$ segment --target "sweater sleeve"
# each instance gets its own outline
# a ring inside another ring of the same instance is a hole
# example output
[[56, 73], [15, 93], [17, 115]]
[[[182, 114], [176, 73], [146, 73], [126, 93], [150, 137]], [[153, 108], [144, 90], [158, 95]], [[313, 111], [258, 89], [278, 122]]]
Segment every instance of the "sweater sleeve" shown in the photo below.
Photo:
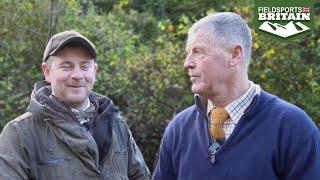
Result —
[[0, 136], [0, 179], [12, 180], [23, 179], [28, 179], [28, 172], [30, 168], [28, 164], [27, 156], [23, 148], [23, 144], [17, 131], [18, 126], [17, 128], [14, 123], [10, 122], [4, 128]]
[[156, 167], [153, 178], [153, 180], [173, 180], [177, 179], [175, 176], [174, 169], [173, 171], [172, 157], [168, 147], [167, 146], [173, 143], [169, 143], [169, 141], [173, 139], [169, 137], [169, 129], [167, 129], [164, 134], [161, 144], [160, 149], [159, 160]]
[[316, 180], [320, 179], [320, 137], [319, 132], [318, 130], [314, 130], [312, 134], [306, 139], [306, 141], [301, 144], [300, 147], [295, 154], [294, 158], [289, 159], [288, 168], [286, 179], [312, 180]]

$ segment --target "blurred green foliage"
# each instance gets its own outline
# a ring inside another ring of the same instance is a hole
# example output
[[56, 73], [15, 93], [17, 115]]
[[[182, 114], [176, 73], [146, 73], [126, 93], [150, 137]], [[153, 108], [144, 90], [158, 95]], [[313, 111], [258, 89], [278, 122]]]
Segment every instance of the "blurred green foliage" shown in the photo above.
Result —
[[[109, 96], [121, 110], [128, 121], [134, 136], [141, 149], [150, 168], [152, 168], [153, 163], [165, 126], [175, 114], [193, 103], [193, 95], [190, 90], [190, 83], [182, 67], [185, 56], [185, 42], [188, 28], [198, 19], [209, 13], [219, 11], [231, 11], [241, 14], [252, 28], [253, 12], [253, 1], [215, 1], [203, 0], [196, 2], [189, 0], [178, 1], [174, 0], [97, 0], [93, 1], [57, 0], [39, 0], [14, 2], [9, 0], [1, 0], [0, 5], [0, 17], [1, 21], [0, 38], [0, 130], [9, 121], [23, 113], [26, 109], [34, 82], [44, 79], [40, 67], [43, 51], [46, 43], [52, 34], [63, 30], [72, 29], [80, 32], [92, 40], [97, 47], [98, 55], [97, 61], [99, 66], [95, 91]], [[303, 108], [313, 119], [316, 124], [320, 127], [320, 30], [319, 2], [317, 3], [315, 33], [306, 37], [289, 42], [282, 42], [270, 39], [253, 32], [254, 41], [252, 59], [249, 71], [250, 79], [260, 84], [262, 88]]]

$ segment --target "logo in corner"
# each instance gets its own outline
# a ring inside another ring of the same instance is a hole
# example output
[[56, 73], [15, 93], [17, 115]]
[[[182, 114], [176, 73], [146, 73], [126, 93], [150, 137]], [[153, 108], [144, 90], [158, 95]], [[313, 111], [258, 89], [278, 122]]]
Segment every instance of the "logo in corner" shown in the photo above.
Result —
[[284, 0], [280, 1], [278, 0], [271, 0], [267, 1], [263, 0], [255, 0], [255, 13], [254, 24], [255, 30], [259, 33], [279, 38], [284, 40], [291, 39], [312, 33], [314, 28], [314, 2], [311, 0]]

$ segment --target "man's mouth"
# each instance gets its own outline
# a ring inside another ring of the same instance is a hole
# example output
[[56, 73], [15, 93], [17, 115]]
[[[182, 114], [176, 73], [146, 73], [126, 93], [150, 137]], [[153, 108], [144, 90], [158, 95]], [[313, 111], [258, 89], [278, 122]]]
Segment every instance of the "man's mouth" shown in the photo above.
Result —
[[198, 75], [190, 74], [189, 73], [190, 81], [194, 81], [201, 76]]
[[68, 85], [69, 87], [76, 88], [84, 87], [85, 86], [79, 85]]
[[201, 77], [198, 75], [188, 75], [191, 77]]
[[188, 74], [190, 78], [193, 77], [200, 77], [200, 73], [193, 71], [190, 70], [192, 69], [189, 69]]

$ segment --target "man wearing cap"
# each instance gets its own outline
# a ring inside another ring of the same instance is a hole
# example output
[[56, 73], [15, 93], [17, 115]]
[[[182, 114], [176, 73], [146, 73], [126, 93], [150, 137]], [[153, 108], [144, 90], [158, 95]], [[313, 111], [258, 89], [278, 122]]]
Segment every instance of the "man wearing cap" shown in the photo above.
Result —
[[97, 70], [95, 46], [85, 37], [75, 31], [64, 31], [51, 37], [44, 52], [42, 68], [46, 81], [35, 83], [28, 108], [26, 113], [11, 121], [5, 126], [0, 136], [0, 179], [10, 180], [27, 179], [43, 179], [47, 180], [66, 179], [86, 180], [91, 179], [119, 180], [130, 179], [150, 179], [150, 173], [125, 121], [121, 117], [119, 111], [108, 98], [92, 91]]
[[179, 113], [170, 123], [166, 129], [162, 141], [159, 160], [154, 175], [154, 180], [298, 180], [320, 180], [320, 135], [318, 129], [307, 114], [299, 108], [265, 91], [258, 85], [248, 79], [248, 69], [251, 52], [252, 40], [251, 32], [245, 21], [239, 15], [229, 12], [219, 12], [207, 16], [193, 24], [188, 33], [186, 48], [187, 54], [184, 64], [190, 78], [192, 90], [195, 94], [195, 104]]

